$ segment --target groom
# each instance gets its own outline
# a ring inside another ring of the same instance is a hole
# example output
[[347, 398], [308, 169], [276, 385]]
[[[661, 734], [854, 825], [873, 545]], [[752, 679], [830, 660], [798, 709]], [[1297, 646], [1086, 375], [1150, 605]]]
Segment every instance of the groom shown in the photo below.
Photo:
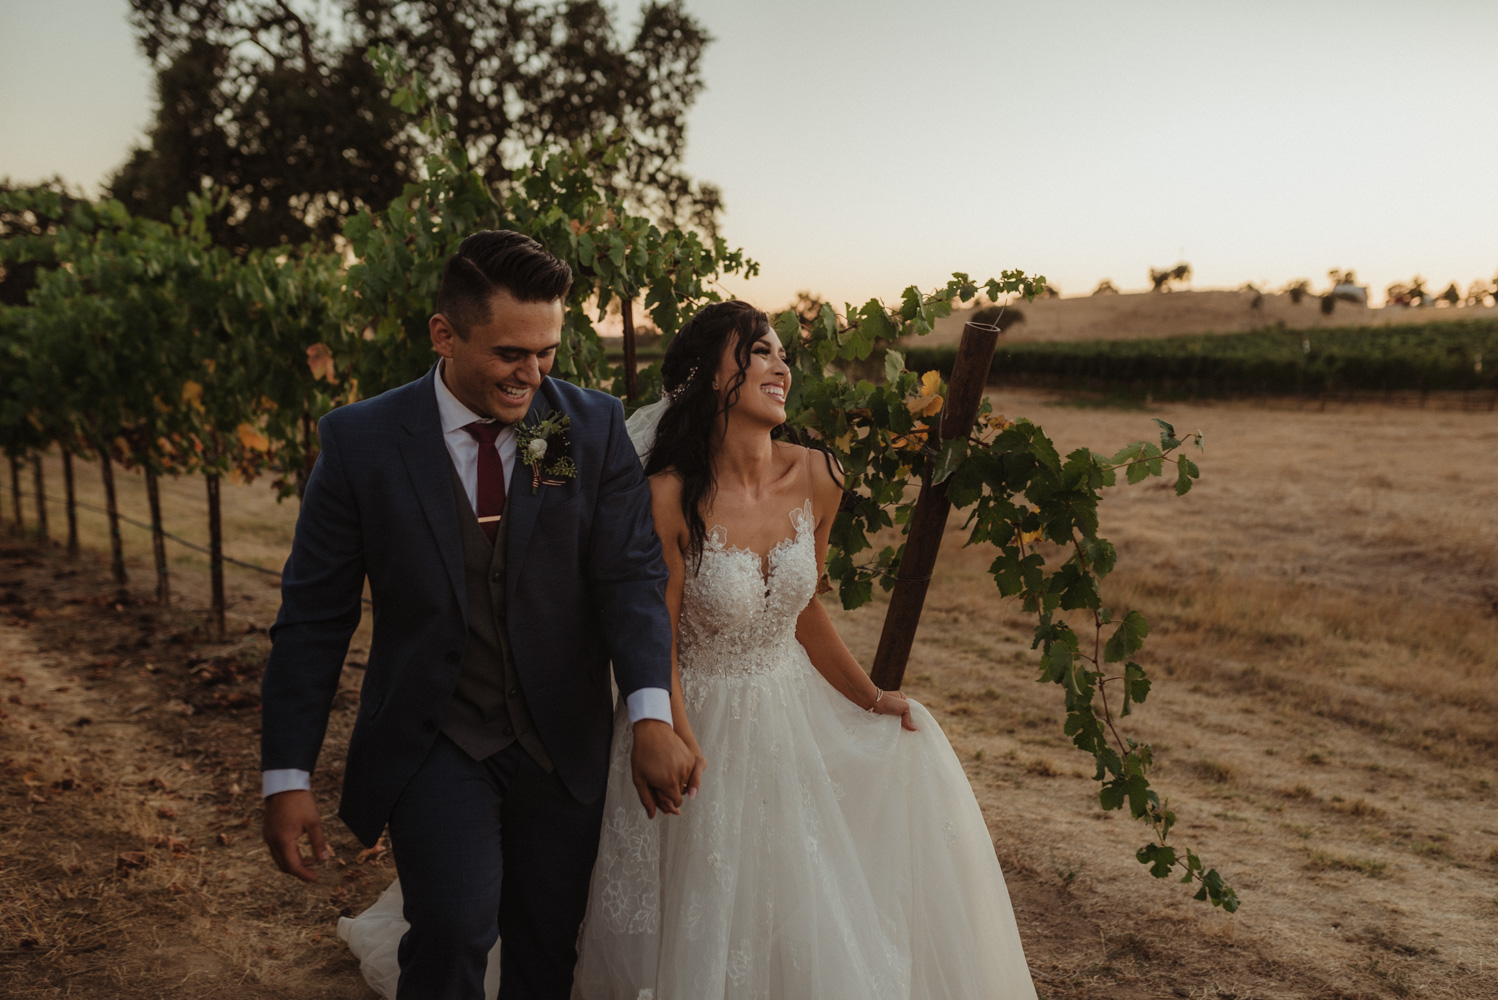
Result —
[[[487, 952], [501, 935], [501, 998], [567, 998], [600, 830], [611, 739], [610, 660], [633, 727], [632, 775], [646, 811], [678, 812], [695, 760], [670, 726], [671, 626], [664, 599], [666, 572], [651, 518], [649, 492], [617, 399], [547, 378], [558, 348], [571, 271], [523, 234], [493, 230], [468, 237], [446, 264], [429, 334], [440, 361], [418, 381], [330, 413], [319, 425], [321, 451], [305, 490], [264, 676], [262, 757], [266, 841], [280, 870], [315, 881], [310, 865], [330, 857], [309, 785], [350, 638], [359, 622], [366, 577], [374, 606], [373, 639], [347, 759], [339, 815], [366, 846], [389, 827], [410, 929], [400, 945], [400, 998], [481, 998]], [[529, 439], [546, 420], [545, 455], [517, 454], [517, 424]], [[308, 837], [314, 857], [301, 856], [300, 837]]]

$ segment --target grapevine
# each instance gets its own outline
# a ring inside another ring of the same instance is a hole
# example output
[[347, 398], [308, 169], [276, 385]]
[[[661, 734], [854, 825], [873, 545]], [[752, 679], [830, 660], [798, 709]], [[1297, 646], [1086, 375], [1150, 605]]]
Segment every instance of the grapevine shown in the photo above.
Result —
[[[1103, 605], [1098, 583], [1115, 567], [1116, 550], [1097, 530], [1101, 492], [1122, 478], [1133, 485], [1174, 467], [1176, 495], [1185, 495], [1200, 474], [1171, 425], [1159, 420], [1160, 442], [1139, 441], [1107, 455], [1083, 448], [1061, 457], [1042, 429], [1028, 420], [1005, 420], [985, 401], [970, 432], [932, 446], [934, 419], [943, 403], [940, 375], [907, 371], [900, 351], [885, 349], [883, 381], [853, 380], [837, 365], [868, 359], [880, 345], [929, 333], [938, 319], [982, 293], [995, 302], [1018, 295], [1028, 300], [1044, 290], [1044, 278], [1009, 270], [980, 284], [961, 272], [930, 294], [908, 287], [893, 309], [874, 298], [861, 307], [847, 306], [841, 320], [829, 305], [807, 327], [789, 310], [774, 322], [797, 375], [787, 405], [794, 428], [832, 450], [848, 471], [849, 500], [833, 526], [827, 567], [846, 609], [871, 601], [874, 583], [892, 589], [906, 546], [892, 543], [875, 552], [869, 536], [896, 527], [907, 530], [915, 501], [908, 487], [917, 482], [945, 484], [947, 499], [967, 514], [968, 544], [989, 544], [997, 550], [989, 570], [1002, 597], [1016, 597], [1035, 620], [1032, 648], [1039, 649], [1039, 679], [1064, 689], [1066, 735], [1093, 758], [1101, 808], [1122, 809], [1149, 825], [1153, 837], [1135, 855], [1155, 875], [1197, 884], [1196, 898], [1233, 912], [1240, 905], [1236, 893], [1191, 850], [1179, 851], [1168, 839], [1176, 817], [1149, 782], [1154, 750], [1122, 734], [1118, 721], [1148, 696], [1151, 680], [1135, 658], [1148, 633], [1148, 622], [1135, 610], [1118, 617]], [[1093, 633], [1087, 649], [1063, 612], [1089, 614]], [[1117, 716], [1109, 702], [1110, 686], [1123, 695]], [[1066, 558], [1047, 561], [1042, 544]]]

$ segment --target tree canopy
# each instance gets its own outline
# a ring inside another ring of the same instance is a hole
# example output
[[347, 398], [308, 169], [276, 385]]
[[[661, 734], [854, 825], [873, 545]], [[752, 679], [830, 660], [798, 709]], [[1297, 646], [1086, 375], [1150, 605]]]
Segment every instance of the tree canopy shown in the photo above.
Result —
[[632, 153], [620, 164], [612, 183], [631, 206], [657, 219], [712, 232], [721, 199], [716, 187], [692, 181], [681, 169], [686, 114], [701, 90], [700, 58], [710, 37], [676, 0], [645, 3], [632, 38], [623, 39], [608, 5], [592, 0], [131, 0], [133, 28], [157, 72], [159, 108], [146, 145], [136, 150], [111, 181], [111, 193], [134, 211], [162, 219], [189, 194], [212, 184], [231, 192], [225, 210], [213, 223], [215, 241], [237, 246], [263, 246], [331, 238], [355, 212], [385, 206], [418, 173], [429, 144], [385, 98], [385, 87], [364, 54], [372, 45], [386, 45], [425, 75], [473, 165], [492, 180], [502, 179], [539, 147], [562, 145], [609, 129], [622, 128], [631, 137]]
[[[55, 235], [59, 227], [68, 221], [79, 199], [58, 176], [37, 185], [25, 186], [14, 184], [10, 179], [0, 179], [0, 241], [27, 240], [32, 246], [45, 247], [47, 243], [36, 238]], [[28, 292], [36, 286], [38, 270], [54, 265], [51, 256], [43, 250], [38, 255], [14, 256], [0, 252], [0, 306], [25, 306]], [[23, 209], [12, 206], [6, 195], [23, 190], [49, 192], [56, 196], [54, 201], [44, 199], [46, 206], [31, 204]]]

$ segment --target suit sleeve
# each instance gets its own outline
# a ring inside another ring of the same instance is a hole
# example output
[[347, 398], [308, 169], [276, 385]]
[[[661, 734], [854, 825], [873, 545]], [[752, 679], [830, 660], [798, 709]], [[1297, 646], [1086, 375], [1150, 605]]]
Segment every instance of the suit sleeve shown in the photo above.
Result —
[[671, 689], [671, 625], [664, 598], [667, 575], [651, 513], [651, 493], [636, 451], [625, 430], [622, 404], [612, 401], [603, 471], [589, 546], [590, 582], [598, 607], [618, 686], [624, 698], [643, 688]]
[[343, 470], [338, 444], [328, 417], [319, 422], [320, 453], [307, 482], [290, 555], [283, 572], [281, 609], [271, 631], [272, 647], [262, 680], [262, 770], [293, 768], [311, 772], [315, 768], [349, 642], [360, 621], [365, 568], [359, 512]]

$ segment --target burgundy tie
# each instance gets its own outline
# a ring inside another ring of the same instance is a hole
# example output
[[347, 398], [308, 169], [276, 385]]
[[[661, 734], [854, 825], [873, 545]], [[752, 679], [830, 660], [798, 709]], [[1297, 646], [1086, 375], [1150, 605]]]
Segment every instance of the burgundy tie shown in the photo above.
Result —
[[492, 543], [498, 532], [506, 494], [503, 465], [495, 445], [496, 438], [505, 429], [505, 425], [497, 421], [476, 421], [463, 427], [479, 444], [477, 472], [477, 501], [476, 514], [480, 525]]

